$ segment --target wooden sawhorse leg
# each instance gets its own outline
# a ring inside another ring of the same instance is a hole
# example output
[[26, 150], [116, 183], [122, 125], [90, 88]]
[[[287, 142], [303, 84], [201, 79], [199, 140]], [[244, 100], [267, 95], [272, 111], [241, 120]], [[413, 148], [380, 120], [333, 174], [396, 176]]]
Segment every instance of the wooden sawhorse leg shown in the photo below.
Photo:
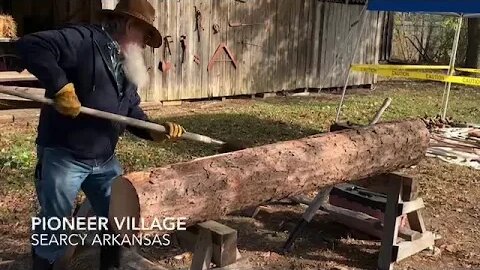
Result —
[[229, 266], [237, 262], [240, 257], [237, 247], [237, 231], [229, 227], [214, 221], [207, 221], [188, 228], [187, 231], [178, 231], [176, 234], [179, 244], [184, 248], [193, 252], [192, 264], [191, 265], [190, 270], [204, 270], [211, 269], [210, 264], [213, 263], [217, 268]]
[[[389, 185], [389, 189], [387, 195], [387, 202], [384, 219], [384, 225], [382, 241], [378, 262], [378, 270], [392, 270], [395, 263], [400, 261], [434, 245], [434, 236], [432, 232], [426, 231], [422, 216], [420, 211], [425, 207], [422, 199], [417, 197], [416, 185], [413, 179], [408, 177], [397, 174], [386, 174]], [[409, 221], [410, 229], [407, 235], [403, 235], [399, 238], [399, 229], [401, 225], [402, 219], [406, 215]]]

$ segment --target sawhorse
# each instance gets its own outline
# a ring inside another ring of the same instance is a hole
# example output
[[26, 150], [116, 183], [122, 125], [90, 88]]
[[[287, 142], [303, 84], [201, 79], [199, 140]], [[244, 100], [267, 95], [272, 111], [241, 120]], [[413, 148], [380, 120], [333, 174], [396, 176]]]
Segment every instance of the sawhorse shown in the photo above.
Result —
[[[383, 224], [377, 219], [365, 214], [342, 208], [330, 205], [328, 202], [328, 197], [331, 189], [326, 189], [318, 193], [314, 200], [310, 202], [303, 199], [296, 198], [292, 198], [293, 201], [300, 203], [309, 205], [305, 211], [300, 221], [292, 232], [284, 247], [284, 252], [291, 252], [294, 241], [304, 228], [312, 219], [319, 209], [333, 216], [336, 221], [345, 225], [367, 233], [371, 235], [376, 235], [381, 237], [381, 246], [378, 261], [378, 270], [389, 270], [393, 269], [395, 263], [411, 256], [421, 251], [434, 246], [435, 237], [433, 233], [426, 230], [421, 213], [421, 211], [425, 206], [422, 199], [418, 198], [416, 184], [412, 178], [397, 174], [385, 174], [381, 177], [385, 184], [385, 192], [387, 195], [387, 202], [385, 210]], [[406, 217], [410, 228], [401, 228], [402, 219]]]

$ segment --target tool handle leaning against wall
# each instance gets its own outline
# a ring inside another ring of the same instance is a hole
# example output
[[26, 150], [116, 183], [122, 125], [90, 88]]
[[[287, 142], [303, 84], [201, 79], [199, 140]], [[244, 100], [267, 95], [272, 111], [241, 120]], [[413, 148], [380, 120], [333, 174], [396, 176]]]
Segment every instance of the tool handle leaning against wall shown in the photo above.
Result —
[[[80, 112], [92, 116], [114, 121], [120, 123], [135, 127], [146, 129], [159, 132], [166, 133], [166, 129], [161, 125], [136, 119], [119, 115], [85, 107], [81, 107]], [[26, 88], [5, 86], [0, 86], [0, 93], [15, 96], [49, 105], [54, 105], [54, 100], [46, 98], [42, 96], [36, 95], [26, 92]], [[214, 144], [224, 146], [226, 143], [222, 141], [211, 138], [203, 135], [187, 132], [185, 132], [181, 138], [208, 144]]]

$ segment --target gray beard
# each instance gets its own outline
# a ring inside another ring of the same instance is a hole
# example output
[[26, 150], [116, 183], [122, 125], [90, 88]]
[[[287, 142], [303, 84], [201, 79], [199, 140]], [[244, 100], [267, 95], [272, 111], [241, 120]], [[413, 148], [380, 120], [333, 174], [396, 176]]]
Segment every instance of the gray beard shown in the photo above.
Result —
[[128, 80], [138, 87], [139, 90], [147, 86], [149, 82], [149, 75], [148, 70], [146, 66], [143, 54], [143, 51], [141, 47], [135, 44], [128, 44], [124, 50], [123, 53], [124, 58], [123, 63], [123, 69]]

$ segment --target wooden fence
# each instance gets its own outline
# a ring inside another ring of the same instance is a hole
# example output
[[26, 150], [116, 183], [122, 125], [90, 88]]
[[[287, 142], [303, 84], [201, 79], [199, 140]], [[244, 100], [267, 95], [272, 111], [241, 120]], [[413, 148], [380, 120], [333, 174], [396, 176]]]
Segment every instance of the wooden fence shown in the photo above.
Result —
[[[335, 3], [319, 0], [183, 0], [149, 0], [156, 9], [158, 27], [163, 36], [171, 36], [171, 55], [164, 56], [164, 46], [158, 49], [146, 49], [145, 55], [152, 79], [149, 87], [139, 90], [144, 101], [178, 100], [253, 94], [305, 88], [327, 88], [343, 86], [347, 65], [360, 31], [359, 17], [364, 5]], [[74, 21], [93, 18], [94, 11], [102, 8], [114, 8], [117, 0], [92, 0], [88, 1], [68, 0], [52, 0], [55, 15], [53, 19], [57, 24], [63, 21]], [[369, 12], [366, 29], [359, 48], [355, 63], [374, 63], [378, 61], [384, 18], [383, 13]], [[238, 64], [235, 68], [226, 53], [222, 53], [218, 62], [214, 63], [212, 70], [207, 71], [208, 63], [221, 43], [225, 43], [234, 56]], [[374, 76], [356, 72], [348, 84], [353, 85], [371, 84], [375, 82]], [[159, 70], [160, 61], [170, 61], [173, 68], [166, 73]], [[185, 36], [185, 58], [182, 64], [182, 55], [181, 36]], [[195, 28], [199, 17], [201, 17], [200, 41]], [[255, 24], [255, 25], [231, 27], [236, 24]], [[33, 5], [37, 0], [15, 0], [21, 2], [32, 1]], [[197, 55], [199, 63], [193, 61]], [[196, 10], [200, 12], [201, 16], [196, 15]]]

